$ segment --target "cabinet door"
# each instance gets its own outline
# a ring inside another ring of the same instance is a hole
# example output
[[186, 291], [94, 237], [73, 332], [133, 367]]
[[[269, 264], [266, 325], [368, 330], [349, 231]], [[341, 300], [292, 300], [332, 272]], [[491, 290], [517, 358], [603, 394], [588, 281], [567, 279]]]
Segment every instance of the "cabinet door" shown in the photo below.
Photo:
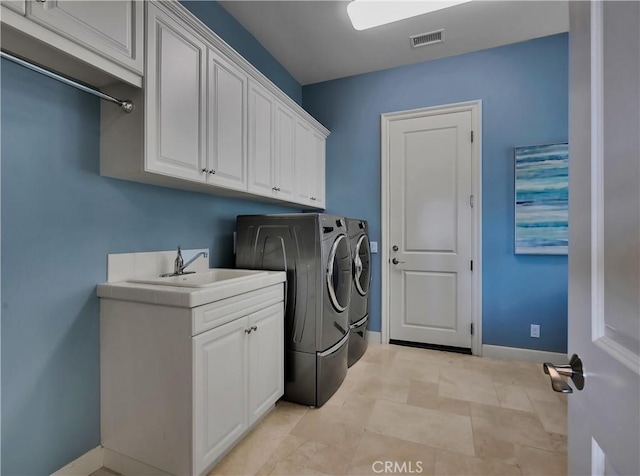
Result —
[[208, 181], [213, 184], [225, 187], [243, 190], [247, 190], [246, 155], [245, 138], [246, 122], [247, 75], [239, 68], [226, 61], [223, 57], [209, 48], [208, 53], [207, 129], [208, 155]]
[[257, 84], [250, 82], [249, 91], [249, 178], [248, 191], [267, 196], [275, 196], [274, 171], [274, 115], [275, 99], [273, 95]]
[[249, 426], [269, 409], [284, 393], [284, 304], [281, 302], [249, 316], [249, 327], [253, 330], [249, 337]]
[[274, 184], [276, 188], [276, 196], [281, 199], [291, 201], [295, 201], [295, 154], [294, 135], [295, 115], [291, 110], [282, 104], [276, 105], [275, 126], [275, 149]]
[[193, 377], [194, 381], [193, 414], [194, 439], [193, 444], [193, 474], [200, 474], [234, 442], [247, 429], [247, 412], [248, 384], [247, 379], [248, 357], [247, 318], [245, 317], [203, 333], [193, 338]]
[[302, 204], [307, 205], [312, 204], [311, 200], [309, 179], [312, 174], [312, 157], [310, 153], [310, 146], [311, 134], [310, 127], [301, 118], [296, 118], [295, 123], [294, 141], [295, 145], [295, 201]]
[[147, 67], [145, 97], [146, 117], [146, 147], [145, 170], [201, 182], [206, 181], [206, 175], [203, 171], [204, 166], [205, 134], [205, 62], [206, 48], [204, 43], [174, 19], [150, 3], [147, 7], [148, 16], [147, 41]]
[[22, 15], [26, 15], [26, 0], [2, 0], [1, 5], [2, 7], [6, 7], [17, 12]]
[[314, 132], [313, 131], [311, 139], [312, 145], [311, 150], [313, 166], [309, 168], [312, 171], [312, 175], [309, 180], [311, 190], [310, 195], [311, 195], [310, 199], [313, 203], [313, 205], [321, 208], [325, 208], [325, 145], [326, 141], [324, 137]]
[[115, 61], [141, 74], [143, 70], [143, 2], [130, 0], [108, 1], [46, 0], [48, 1], [29, 1], [27, 15], [32, 20], [81, 45]]

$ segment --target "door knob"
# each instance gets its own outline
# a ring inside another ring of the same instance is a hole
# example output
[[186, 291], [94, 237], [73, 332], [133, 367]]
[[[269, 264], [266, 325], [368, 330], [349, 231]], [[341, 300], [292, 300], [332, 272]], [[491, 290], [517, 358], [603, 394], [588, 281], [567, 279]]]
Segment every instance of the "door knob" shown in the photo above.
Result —
[[575, 386], [578, 390], [583, 390], [585, 381], [582, 362], [580, 358], [575, 354], [572, 355], [569, 365], [556, 365], [549, 363], [544, 363], [543, 366], [544, 373], [549, 375], [551, 380], [552, 389], [557, 392], [564, 393], [571, 393], [574, 391], [571, 388], [562, 377], [570, 377]]
[[396, 265], [401, 263], [405, 263], [404, 261], [400, 261], [396, 258], [393, 258], [392, 261], [393, 264]]

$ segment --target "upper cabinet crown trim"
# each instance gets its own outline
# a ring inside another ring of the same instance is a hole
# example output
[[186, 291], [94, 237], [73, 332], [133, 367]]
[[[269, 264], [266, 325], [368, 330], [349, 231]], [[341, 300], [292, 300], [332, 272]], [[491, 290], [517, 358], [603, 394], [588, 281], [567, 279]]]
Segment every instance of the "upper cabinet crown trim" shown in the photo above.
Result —
[[166, 0], [162, 1], [152, 0], [149, 2], [161, 6], [169, 11], [183, 21], [201, 35], [212, 46], [223, 53], [239, 66], [243, 68], [250, 78], [254, 80], [263, 86], [280, 100], [304, 118], [326, 139], [331, 132], [287, 95], [263, 74], [221, 38], [197, 17], [176, 0]]

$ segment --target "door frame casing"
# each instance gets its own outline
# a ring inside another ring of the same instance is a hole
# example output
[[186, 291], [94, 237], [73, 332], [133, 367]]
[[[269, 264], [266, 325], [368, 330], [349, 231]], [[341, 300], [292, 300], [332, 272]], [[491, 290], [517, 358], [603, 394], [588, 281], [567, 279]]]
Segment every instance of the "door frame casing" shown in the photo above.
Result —
[[474, 330], [471, 341], [472, 354], [480, 356], [482, 352], [482, 100], [471, 101], [381, 114], [381, 275], [382, 279], [381, 300], [381, 340], [383, 344], [389, 343], [390, 314], [391, 314], [389, 294], [390, 286], [389, 246], [390, 200], [389, 193], [391, 160], [389, 151], [390, 143], [389, 132], [391, 123], [400, 120], [470, 111], [472, 118], [473, 141], [472, 146], [472, 193], [474, 201], [472, 212], [472, 253], [473, 259], [471, 320]]

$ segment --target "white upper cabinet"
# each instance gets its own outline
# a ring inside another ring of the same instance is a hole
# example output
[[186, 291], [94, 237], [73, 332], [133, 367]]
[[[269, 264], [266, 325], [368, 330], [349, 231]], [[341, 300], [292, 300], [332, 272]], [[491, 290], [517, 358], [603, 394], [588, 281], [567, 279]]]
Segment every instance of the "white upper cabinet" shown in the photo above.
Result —
[[205, 182], [207, 177], [204, 153], [205, 147], [205, 60], [207, 49], [203, 42], [171, 17], [149, 3], [148, 8], [147, 41], [147, 84], [145, 93], [147, 146], [146, 153], [145, 170], [201, 182]]
[[276, 196], [284, 200], [295, 201], [295, 148], [294, 135], [295, 115], [291, 109], [282, 104], [277, 104], [275, 115], [275, 149], [274, 184], [276, 188]]
[[1, 5], [17, 12], [22, 15], [26, 15], [26, 0], [2, 0]]
[[248, 136], [249, 158], [249, 180], [248, 191], [254, 193], [266, 196], [275, 196], [274, 173], [274, 112], [276, 105], [276, 98], [264, 88], [250, 80], [249, 91], [249, 132]]
[[310, 148], [312, 156], [311, 160], [312, 164], [310, 168], [311, 174], [309, 179], [310, 189], [310, 199], [313, 205], [319, 208], [325, 208], [325, 153], [326, 139], [314, 131], [311, 136], [311, 146]]
[[313, 175], [313, 169], [311, 149], [311, 131], [309, 126], [302, 119], [296, 118], [294, 131], [295, 155], [295, 198], [296, 202], [304, 204], [311, 205], [311, 188], [310, 179]]
[[243, 190], [247, 189], [246, 120], [247, 88], [247, 75], [242, 70], [225, 59], [209, 47], [207, 70], [208, 79], [207, 100], [207, 173], [209, 183], [228, 188]]
[[143, 2], [130, 0], [108, 1], [48, 0], [44, 1], [29, 1], [27, 15], [30, 19], [71, 40], [141, 74], [143, 70]]
[[292, 202], [296, 201], [294, 192], [295, 176], [294, 128], [295, 113], [282, 103], [263, 87], [251, 81], [249, 89], [249, 191], [258, 194]]
[[116, 108], [102, 107], [101, 112], [101, 175], [214, 194], [237, 196], [270, 201], [276, 200], [298, 208], [324, 208], [324, 144], [328, 131], [176, 1], [163, 2], [146, 2], [145, 91], [133, 91], [129, 86], [110, 84], [102, 89], [113, 96], [132, 98], [138, 105], [131, 114], [124, 114]]

